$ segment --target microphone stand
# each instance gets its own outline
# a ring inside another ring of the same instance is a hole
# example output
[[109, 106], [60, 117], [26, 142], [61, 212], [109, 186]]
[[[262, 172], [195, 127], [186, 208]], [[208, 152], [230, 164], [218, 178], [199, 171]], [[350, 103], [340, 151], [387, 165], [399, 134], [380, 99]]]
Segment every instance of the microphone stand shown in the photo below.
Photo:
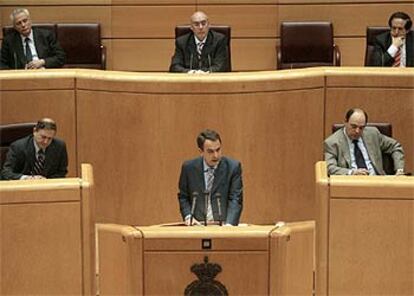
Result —
[[193, 220], [195, 208], [196, 202], [199, 194], [197, 193], [199, 192], [193, 192], [192, 197], [193, 195], [192, 201], [190, 217], [190, 227], [193, 223]]
[[222, 226], [222, 221], [221, 204], [221, 193], [217, 192], [215, 195], [217, 201], [218, 211], [219, 221], [219, 225]]
[[204, 205], [205, 209], [204, 214], [204, 226], [207, 226], [207, 216], [208, 204], [208, 200], [210, 193], [208, 190], [206, 190], [202, 193], [204, 193]]

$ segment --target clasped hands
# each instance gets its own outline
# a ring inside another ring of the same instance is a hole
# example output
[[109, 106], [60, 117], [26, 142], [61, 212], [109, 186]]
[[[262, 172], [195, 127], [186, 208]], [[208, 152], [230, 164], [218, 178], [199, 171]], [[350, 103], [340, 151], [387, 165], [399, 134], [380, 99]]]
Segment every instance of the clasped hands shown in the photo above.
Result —
[[[357, 169], [356, 169], [352, 171], [352, 175], [369, 175], [369, 171], [367, 169], [359, 168]], [[394, 174], [398, 176], [400, 175], [404, 175], [405, 174], [403, 169], [397, 169], [396, 173]]]
[[25, 69], [40, 69], [44, 68], [45, 62], [45, 60], [44, 59], [40, 59], [38, 60], [33, 60], [26, 64]]

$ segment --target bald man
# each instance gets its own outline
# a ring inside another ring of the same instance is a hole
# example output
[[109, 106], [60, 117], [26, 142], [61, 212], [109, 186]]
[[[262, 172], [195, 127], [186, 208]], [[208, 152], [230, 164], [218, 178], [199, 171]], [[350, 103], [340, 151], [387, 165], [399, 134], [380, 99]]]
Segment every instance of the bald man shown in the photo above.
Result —
[[170, 72], [177, 72], [193, 74], [202, 74], [214, 72], [225, 72], [229, 71], [229, 61], [227, 45], [227, 38], [223, 34], [210, 30], [210, 24], [207, 16], [204, 12], [198, 11], [193, 14], [190, 19], [190, 24], [191, 32], [177, 38], [175, 44], [175, 52], [170, 65]]
[[44, 118], [39, 120], [33, 130], [33, 134], [27, 136], [12, 143], [9, 149], [1, 174], [3, 180], [35, 179], [52, 178], [62, 178], [66, 176], [67, 172], [68, 158], [65, 144], [62, 140], [55, 138], [57, 129], [55, 121], [49, 118]]
[[368, 120], [368, 116], [366, 112], [358, 108], [354, 108], [347, 111], [345, 118], [344, 127], [340, 129], [326, 139], [324, 143], [324, 153], [329, 175], [385, 175], [383, 164], [382, 153], [389, 154], [393, 157], [395, 172], [397, 175], [404, 174], [404, 153], [401, 144], [394, 139], [381, 134], [376, 127], [366, 127]]

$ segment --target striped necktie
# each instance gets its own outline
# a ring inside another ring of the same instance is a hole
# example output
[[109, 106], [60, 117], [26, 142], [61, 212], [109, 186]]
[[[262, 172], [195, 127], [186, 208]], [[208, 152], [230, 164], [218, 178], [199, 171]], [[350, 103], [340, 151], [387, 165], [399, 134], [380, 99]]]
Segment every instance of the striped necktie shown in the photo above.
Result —
[[41, 148], [38, 152], [38, 154], [34, 164], [33, 171], [33, 175], [44, 175], [45, 153]]
[[198, 42], [197, 49], [197, 50], [199, 58], [201, 57], [202, 50], [204, 46], [204, 42], [200, 42], [199, 44]]
[[394, 58], [394, 61], [392, 67], [400, 67], [401, 63], [401, 48], [402, 47], [398, 48], [398, 50]]
[[207, 171], [207, 177], [206, 190], [209, 192], [207, 204], [207, 219], [208, 221], [212, 221], [214, 220], [211, 202], [211, 191], [213, 186], [214, 178], [214, 168], [209, 168], [205, 171]]

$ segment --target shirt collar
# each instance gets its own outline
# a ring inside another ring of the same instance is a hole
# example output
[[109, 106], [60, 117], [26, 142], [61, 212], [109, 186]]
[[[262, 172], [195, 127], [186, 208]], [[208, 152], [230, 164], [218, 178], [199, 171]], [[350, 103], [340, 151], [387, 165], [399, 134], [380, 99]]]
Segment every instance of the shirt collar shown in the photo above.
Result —
[[36, 154], [38, 154], [38, 153], [40, 149], [40, 148], [36, 142], [34, 138], [33, 137], [33, 141], [35, 149]]
[[[346, 132], [345, 128], [344, 126], [343, 130], [345, 137], [346, 138], [349, 145], [353, 143], [353, 140], [349, 138], [349, 137]], [[358, 143], [362, 142], [362, 136], [361, 134], [361, 137], [360, 137], [357, 139]]]
[[25, 39], [28, 38], [33, 42], [34, 38], [33, 37], [33, 28], [28, 36], [24, 36], [20, 34], [21, 39], [23, 43], [25, 43]]
[[203, 160], [203, 171], [206, 172], [207, 172], [207, 171], [209, 168], [211, 169], [215, 169], [213, 170], [217, 169], [218, 165], [218, 163], [216, 166], [212, 167], [210, 166], [206, 163], [204, 157]]
[[206, 35], [206, 36], [202, 41], [198, 40], [198, 39], [194, 33], [195, 44], [198, 46], [198, 44], [202, 43], [205, 44], [206, 42], [207, 36], [209, 35]]

